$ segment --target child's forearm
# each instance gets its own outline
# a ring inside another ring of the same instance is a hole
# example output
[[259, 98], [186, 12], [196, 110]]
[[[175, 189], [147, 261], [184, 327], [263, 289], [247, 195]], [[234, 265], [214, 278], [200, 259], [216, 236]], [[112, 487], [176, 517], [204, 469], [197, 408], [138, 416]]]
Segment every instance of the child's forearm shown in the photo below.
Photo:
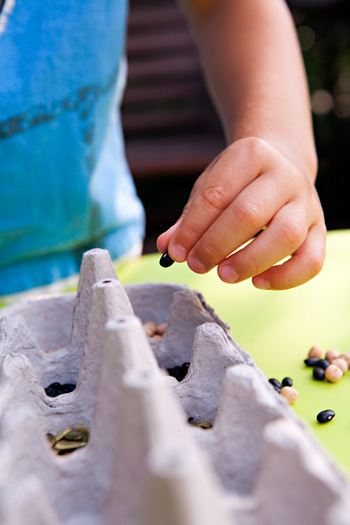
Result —
[[229, 145], [204, 171], [197, 180], [181, 217], [173, 226], [158, 238], [158, 249], [163, 253], [167, 250], [174, 261], [185, 262], [195, 273], [206, 273], [216, 266], [220, 279], [228, 283], [237, 283], [252, 276], [254, 286], [263, 289], [287, 289], [299, 285], [315, 276], [321, 269], [324, 261], [326, 232], [322, 208], [314, 184], [317, 166], [305, 72], [292, 20], [283, 0], [182, 0], [186, 6], [196, 34], [209, 87], [223, 123]]
[[275, 145], [298, 166], [301, 171], [313, 180], [316, 178], [317, 164], [313, 135], [308, 90], [302, 58], [293, 22], [288, 9], [283, 0], [182, 0], [195, 33], [210, 91], [223, 124], [228, 142], [231, 143], [238, 139], [252, 136], [268, 140]]

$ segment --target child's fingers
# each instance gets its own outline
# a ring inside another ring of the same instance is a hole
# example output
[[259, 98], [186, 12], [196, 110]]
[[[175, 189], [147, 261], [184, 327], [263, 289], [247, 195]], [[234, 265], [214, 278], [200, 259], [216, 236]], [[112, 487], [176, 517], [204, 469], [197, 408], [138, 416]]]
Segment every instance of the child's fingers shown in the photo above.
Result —
[[303, 284], [314, 277], [321, 271], [325, 257], [325, 250], [326, 230], [323, 224], [317, 224], [311, 227], [304, 242], [291, 258], [282, 264], [274, 266], [261, 274], [254, 277], [253, 282], [254, 286], [261, 289], [283, 290], [295, 287]]
[[220, 277], [223, 281], [232, 283], [240, 281], [263, 272], [286, 257], [290, 255], [298, 249], [304, 241], [309, 227], [309, 221], [303, 208], [299, 206], [297, 202], [293, 201], [282, 208], [275, 216], [265, 231], [264, 231], [249, 244], [228, 258], [219, 266], [218, 271]]
[[233, 144], [226, 152], [206, 173], [191, 200], [183, 217], [180, 227], [176, 229], [169, 242], [168, 250], [170, 255], [175, 261], [182, 262], [186, 260], [188, 254], [203, 235], [231, 203], [240, 192], [258, 176], [260, 167], [257, 159], [249, 159]]
[[[182, 221], [184, 217], [187, 212], [187, 210], [198, 191], [199, 191], [201, 178], [204, 174], [197, 179], [194, 185], [191, 192], [189, 199], [179, 219], [171, 227], [158, 237], [157, 242], [157, 248], [161, 253], [165, 253], [168, 249], [169, 243], [175, 231]], [[177, 260], [179, 263], [184, 261]]]
[[[192, 270], [198, 273], [205, 273], [221, 263], [227, 257], [250, 239], [267, 224], [271, 221], [275, 214], [285, 205], [286, 195], [281, 189], [283, 182], [282, 180], [279, 185], [275, 182], [278, 175], [277, 171], [271, 170], [255, 180], [238, 195], [234, 201], [230, 204], [202, 236], [188, 255], [187, 263]], [[252, 263], [246, 266], [244, 278], [251, 277]], [[242, 261], [245, 255], [241, 255]]]
[[175, 230], [178, 226], [182, 218], [179, 219], [179, 220], [166, 231], [158, 237], [157, 242], [157, 249], [158, 249], [160, 253], [165, 253], [167, 250], [170, 239], [172, 236]]

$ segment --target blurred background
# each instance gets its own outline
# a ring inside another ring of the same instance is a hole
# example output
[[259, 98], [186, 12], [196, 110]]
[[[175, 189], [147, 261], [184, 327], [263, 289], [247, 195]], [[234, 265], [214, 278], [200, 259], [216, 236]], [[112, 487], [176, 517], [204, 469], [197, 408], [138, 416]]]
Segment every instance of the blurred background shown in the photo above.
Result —
[[[145, 206], [147, 225], [144, 253], [156, 252], [156, 237], [174, 223], [181, 213], [196, 178], [210, 162], [225, 146], [223, 134], [203, 81], [197, 51], [183, 15], [175, 0], [130, 0], [127, 46], [128, 66], [128, 80], [122, 110], [126, 152], [140, 198]], [[288, 4], [295, 22], [304, 59], [310, 90], [316, 144], [319, 160], [319, 172], [316, 186], [320, 196], [329, 230], [350, 228], [350, 204], [349, 200], [350, 154], [350, 0], [289, 0]]]

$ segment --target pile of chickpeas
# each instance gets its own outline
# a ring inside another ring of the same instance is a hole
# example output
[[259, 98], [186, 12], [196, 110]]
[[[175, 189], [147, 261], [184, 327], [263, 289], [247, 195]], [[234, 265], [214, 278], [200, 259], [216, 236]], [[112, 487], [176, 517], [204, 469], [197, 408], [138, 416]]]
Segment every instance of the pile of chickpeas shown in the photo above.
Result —
[[332, 383], [338, 382], [348, 370], [350, 365], [350, 352], [342, 353], [335, 349], [330, 349], [325, 354], [323, 350], [320, 346], [316, 345], [309, 350], [308, 357], [303, 361], [306, 365], [313, 368], [313, 378], [318, 381], [327, 380]]
[[152, 320], [150, 320], [143, 323], [143, 328], [145, 333], [147, 337], [150, 337], [157, 340], [161, 340], [167, 329], [168, 325], [168, 323], [164, 322], [166, 323], [157, 324], [157, 322]]

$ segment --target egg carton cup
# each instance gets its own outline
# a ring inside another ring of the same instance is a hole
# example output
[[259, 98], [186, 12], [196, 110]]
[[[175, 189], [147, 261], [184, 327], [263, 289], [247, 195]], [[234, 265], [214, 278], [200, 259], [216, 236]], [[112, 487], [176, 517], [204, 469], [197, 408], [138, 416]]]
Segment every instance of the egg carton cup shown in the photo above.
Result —
[[[7, 525], [84, 525], [213, 525], [265, 525], [296, 522], [300, 524], [350, 525], [350, 490], [346, 477], [302, 422], [270, 384], [249, 355], [231, 336], [229, 326], [223, 323], [198, 292], [177, 284], [136, 284], [123, 287], [118, 279], [107, 250], [90, 250], [83, 257], [77, 293], [45, 296], [19, 302], [0, 311], [0, 523]], [[52, 452], [45, 433], [54, 434], [80, 424], [90, 426], [90, 439], [86, 446], [70, 454], [58, 456]], [[44, 388], [54, 381], [77, 384], [73, 392], [53, 398], [46, 395]], [[146, 337], [142, 324], [150, 320], [169, 325], [161, 341]], [[180, 382], [168, 375], [164, 369], [190, 362], [186, 377]], [[206, 431], [193, 423], [208, 422], [214, 426]]]

